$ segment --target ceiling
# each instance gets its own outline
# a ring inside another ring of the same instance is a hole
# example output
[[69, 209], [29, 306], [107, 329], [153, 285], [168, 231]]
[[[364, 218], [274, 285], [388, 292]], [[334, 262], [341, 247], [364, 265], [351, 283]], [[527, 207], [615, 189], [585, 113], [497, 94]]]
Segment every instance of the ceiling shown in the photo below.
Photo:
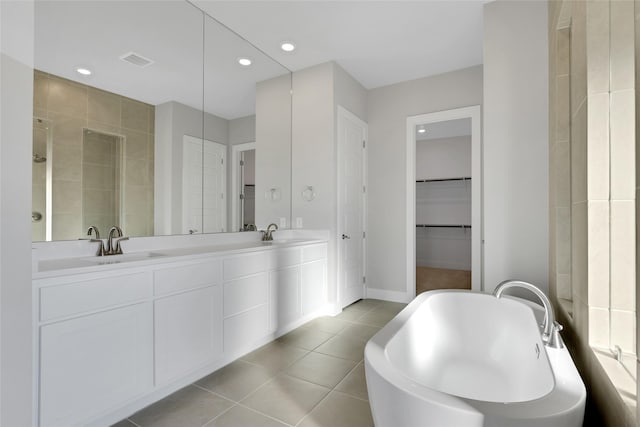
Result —
[[[462, 119], [458, 119], [438, 122], [417, 126], [416, 132], [416, 136], [417, 141], [424, 141], [463, 136], [472, 136], [471, 127], [471, 118], [464, 118]], [[422, 133], [417, 132], [420, 127], [424, 127], [426, 132]]]
[[[482, 63], [482, 6], [486, 0], [404, 1], [229, 1], [195, 0], [190, 4], [185, 1], [148, 0], [144, 1], [71, 1], [37, 0], [35, 11], [35, 63], [37, 69], [155, 105], [170, 101], [176, 101], [228, 119], [255, 114], [255, 82], [321, 63], [334, 60], [368, 89], [476, 65]], [[154, 64], [142, 69], [122, 61], [118, 57], [131, 51], [153, 60]], [[298, 48], [292, 53], [283, 53], [279, 47], [283, 40], [292, 40]], [[236, 60], [241, 56], [248, 56], [255, 62], [250, 68], [239, 67]], [[79, 66], [89, 67], [95, 72], [89, 77], [79, 76], [74, 69]], [[203, 24], [202, 14], [194, 5], [213, 17]]]
[[[483, 6], [486, 0], [359, 1], [233, 1], [193, 0], [194, 4], [251, 42], [291, 70], [295, 71], [328, 61], [334, 60], [365, 87], [369, 89], [476, 65], [482, 63], [482, 38]], [[283, 40], [292, 40], [298, 48], [292, 53], [283, 53], [278, 47]]]

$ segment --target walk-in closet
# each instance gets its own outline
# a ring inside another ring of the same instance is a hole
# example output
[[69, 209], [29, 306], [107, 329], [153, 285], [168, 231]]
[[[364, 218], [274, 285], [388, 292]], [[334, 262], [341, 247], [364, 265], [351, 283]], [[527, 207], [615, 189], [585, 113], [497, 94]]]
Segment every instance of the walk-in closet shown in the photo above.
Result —
[[435, 289], [471, 289], [471, 209], [472, 205], [471, 156], [471, 118], [465, 118], [421, 125], [416, 127], [416, 294]]

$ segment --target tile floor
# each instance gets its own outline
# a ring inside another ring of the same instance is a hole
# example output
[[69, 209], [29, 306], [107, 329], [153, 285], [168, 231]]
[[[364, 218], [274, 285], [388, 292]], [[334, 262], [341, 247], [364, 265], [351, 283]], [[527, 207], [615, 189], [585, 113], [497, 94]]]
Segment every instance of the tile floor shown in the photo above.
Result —
[[338, 316], [318, 318], [245, 356], [118, 423], [113, 427], [203, 427], [280, 427], [289, 426], [312, 427], [356, 427], [373, 426], [366, 387], [363, 360], [364, 346], [368, 340], [406, 305], [375, 300], [362, 300], [348, 307]]

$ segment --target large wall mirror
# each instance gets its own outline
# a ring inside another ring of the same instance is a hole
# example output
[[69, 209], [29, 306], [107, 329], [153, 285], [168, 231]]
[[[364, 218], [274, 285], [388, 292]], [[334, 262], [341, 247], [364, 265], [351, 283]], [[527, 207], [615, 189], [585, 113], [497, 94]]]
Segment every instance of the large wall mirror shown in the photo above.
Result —
[[236, 231], [266, 226], [270, 222], [289, 225], [291, 208], [290, 160], [291, 144], [291, 72], [186, 1], [37, 1], [35, 7], [35, 38], [32, 241], [69, 240], [85, 237], [88, 226], [95, 225], [104, 233], [116, 224], [130, 237]]

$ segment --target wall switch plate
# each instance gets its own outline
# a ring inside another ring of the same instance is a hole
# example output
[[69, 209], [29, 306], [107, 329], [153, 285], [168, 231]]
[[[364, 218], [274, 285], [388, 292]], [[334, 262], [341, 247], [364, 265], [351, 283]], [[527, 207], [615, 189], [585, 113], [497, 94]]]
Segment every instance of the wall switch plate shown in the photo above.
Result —
[[298, 228], [303, 228], [303, 221], [301, 217], [296, 217], [295, 220], [295, 227]]
[[286, 228], [286, 217], [280, 217], [279, 220], [279, 228]]

